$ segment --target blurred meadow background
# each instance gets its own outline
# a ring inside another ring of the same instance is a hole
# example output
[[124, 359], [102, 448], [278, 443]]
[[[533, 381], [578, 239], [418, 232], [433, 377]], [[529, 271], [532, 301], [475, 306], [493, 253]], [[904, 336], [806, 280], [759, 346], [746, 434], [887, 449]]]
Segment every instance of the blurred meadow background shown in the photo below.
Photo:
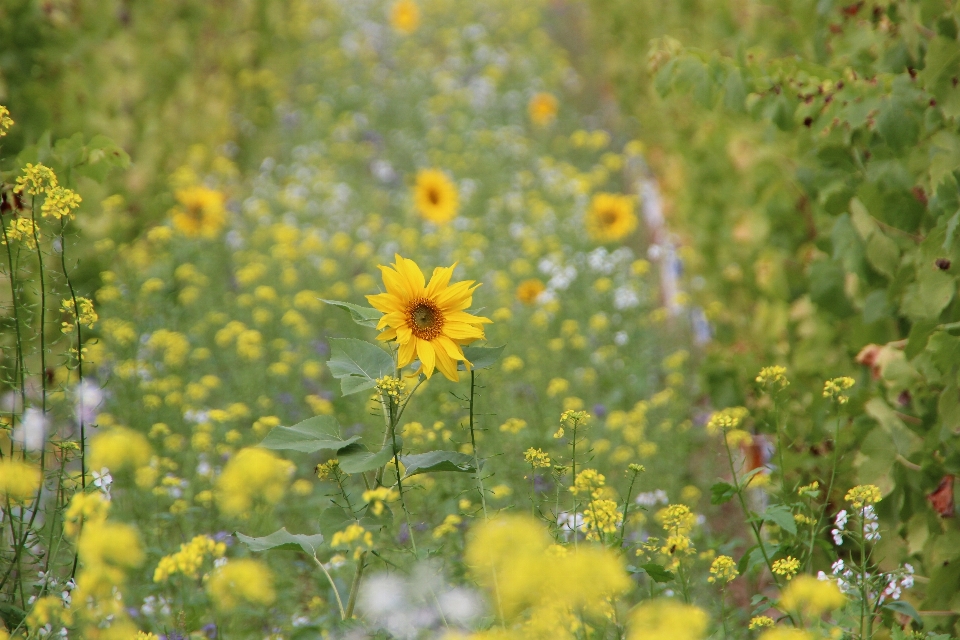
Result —
[[195, 638], [691, 639], [952, 638], [960, 621], [960, 535], [953, 506], [955, 477], [960, 471], [960, 241], [960, 4], [946, 0], [683, 0], [674, 4], [631, 1], [271, 0], [136, 2], [116, 0], [0, 0], [0, 638], [182, 639]]

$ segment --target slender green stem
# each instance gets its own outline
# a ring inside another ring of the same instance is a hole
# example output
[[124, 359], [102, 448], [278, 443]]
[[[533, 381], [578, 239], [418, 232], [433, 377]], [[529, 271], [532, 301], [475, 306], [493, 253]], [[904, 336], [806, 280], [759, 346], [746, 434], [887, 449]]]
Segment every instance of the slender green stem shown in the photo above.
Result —
[[720, 590], [721, 592], [720, 596], [721, 616], [723, 635], [724, 640], [728, 639], [728, 632], [726, 615], [725, 608], [725, 587], [722, 583]]
[[366, 564], [366, 551], [363, 551], [357, 561], [357, 566], [354, 578], [349, 595], [346, 610], [344, 613], [344, 619], [352, 618], [359, 590], [359, 586], [363, 575]]
[[342, 620], [348, 619], [347, 618], [339, 592], [333, 579], [321, 561], [314, 554], [312, 558], [317, 565], [325, 575], [334, 593]]
[[839, 435], [842, 418], [842, 409], [838, 411], [834, 435], [833, 450], [830, 478], [819, 514], [811, 532], [807, 562], [808, 571], [812, 573], [812, 564], [813, 552], [816, 536], [820, 531], [835, 481], [839, 457]]
[[[755, 522], [748, 507], [736, 472], [731, 451], [727, 440], [725, 432], [722, 436], [732, 477], [739, 503], [752, 532], [763, 557], [766, 565], [771, 574], [775, 583], [779, 587], [781, 586], [773, 567], [761, 535], [761, 526]], [[787, 613], [791, 621], [796, 627], [796, 621], [792, 614]]]
[[622, 519], [620, 536], [618, 548], [622, 549], [625, 536], [625, 530], [630, 504], [631, 504], [632, 490], [639, 474], [639, 471], [634, 471], [628, 489], [624, 503], [623, 514]]
[[388, 406], [389, 412], [388, 422], [389, 424], [389, 431], [392, 442], [393, 452], [393, 456], [396, 472], [397, 484], [401, 506], [404, 513], [413, 553], [416, 558], [418, 558], [418, 552], [415, 540], [415, 533], [412, 526], [409, 511], [406, 506], [402, 481], [402, 474], [400, 469], [399, 452], [396, 436], [396, 429], [397, 421], [394, 410], [396, 405], [388, 396], [385, 400]]

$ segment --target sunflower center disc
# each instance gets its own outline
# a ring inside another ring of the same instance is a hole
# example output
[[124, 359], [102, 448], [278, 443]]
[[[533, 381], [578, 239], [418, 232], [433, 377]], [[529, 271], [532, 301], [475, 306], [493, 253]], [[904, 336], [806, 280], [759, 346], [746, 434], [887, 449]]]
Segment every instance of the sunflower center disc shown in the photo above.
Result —
[[428, 191], [428, 198], [432, 205], [437, 205], [440, 199], [439, 192], [433, 188]]
[[429, 339], [433, 338], [438, 334], [442, 324], [442, 320], [440, 312], [434, 305], [428, 302], [422, 301], [413, 307], [409, 314], [413, 326], [411, 328], [413, 332], [418, 338]]

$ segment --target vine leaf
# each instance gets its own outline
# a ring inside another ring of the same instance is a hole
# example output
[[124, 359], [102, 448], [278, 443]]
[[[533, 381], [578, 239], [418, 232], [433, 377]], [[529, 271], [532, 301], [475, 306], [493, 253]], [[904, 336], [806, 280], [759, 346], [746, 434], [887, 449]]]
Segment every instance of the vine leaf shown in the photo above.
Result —
[[342, 309], [349, 312], [354, 322], [358, 325], [375, 328], [383, 314], [379, 311], [371, 307], [366, 307], [346, 302], [332, 300], [318, 299], [325, 303]]
[[283, 550], [301, 550], [313, 557], [325, 538], [322, 534], [307, 535], [301, 534], [290, 534], [285, 527], [265, 537], [250, 537], [236, 531], [235, 535], [252, 551]]
[[391, 355], [375, 344], [355, 339], [331, 339], [331, 357], [327, 363], [332, 375], [341, 380], [342, 395], [348, 395], [374, 387], [376, 379], [392, 373], [394, 369], [394, 363]]
[[279, 426], [272, 429], [262, 441], [260, 446], [274, 450], [293, 450], [307, 453], [311, 453], [322, 450], [340, 450], [358, 441], [361, 436], [356, 436], [346, 439], [341, 438], [339, 422], [332, 416], [315, 416], [289, 427]]

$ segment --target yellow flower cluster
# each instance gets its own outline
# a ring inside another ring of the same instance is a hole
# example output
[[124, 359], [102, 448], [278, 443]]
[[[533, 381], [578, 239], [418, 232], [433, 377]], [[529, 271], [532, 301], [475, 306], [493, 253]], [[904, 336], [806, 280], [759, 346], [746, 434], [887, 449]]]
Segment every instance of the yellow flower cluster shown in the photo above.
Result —
[[750, 413], [745, 407], [733, 407], [717, 411], [712, 414], [706, 426], [707, 433], [711, 435], [724, 431], [737, 428]]
[[767, 387], [771, 387], [776, 390], [780, 390], [788, 386], [790, 383], [786, 376], [787, 371], [785, 367], [781, 366], [769, 366], [761, 369], [755, 381], [761, 385]]
[[71, 319], [69, 322], [63, 321], [61, 331], [64, 333], [69, 333], [75, 330], [77, 323], [91, 329], [98, 320], [98, 315], [94, 308], [93, 303], [90, 299], [83, 297], [76, 297], [76, 306], [79, 307], [79, 313], [76, 312], [73, 298], [66, 299], [62, 300], [61, 307], [61, 312]]
[[110, 502], [104, 498], [102, 493], [78, 493], [74, 494], [64, 515], [64, 530], [66, 537], [75, 538], [80, 532], [85, 523], [100, 523], [105, 521], [110, 507]]
[[653, 638], [668, 638], [672, 640], [698, 640], [704, 636], [708, 625], [708, 615], [700, 608], [673, 600], [662, 599], [642, 602], [631, 615], [627, 640], [645, 640]]
[[500, 425], [499, 430], [506, 433], [516, 434], [527, 426], [526, 421], [518, 418], [511, 418]]
[[42, 475], [38, 467], [23, 461], [8, 457], [0, 461], [0, 495], [14, 505], [22, 505], [31, 502], [36, 496], [42, 480]]
[[383, 513], [385, 503], [394, 501], [400, 496], [395, 489], [386, 487], [379, 487], [375, 489], [365, 491], [362, 495], [362, 499], [370, 506], [370, 510], [376, 517]]
[[575, 552], [562, 554], [551, 551], [553, 540], [542, 524], [527, 516], [502, 516], [480, 525], [473, 530], [465, 552], [465, 562], [481, 585], [499, 594], [498, 602], [508, 623], [521, 623], [526, 619], [534, 619], [547, 608], [589, 613], [607, 610], [608, 598], [617, 596], [631, 587], [620, 557], [600, 547], [583, 545]]
[[756, 630], [774, 626], [775, 622], [770, 616], [756, 616], [750, 619], [749, 626], [748, 625], [749, 630]]
[[842, 607], [847, 600], [835, 582], [831, 580], [820, 580], [810, 575], [800, 575], [784, 589], [780, 599], [780, 606], [783, 610], [801, 612], [805, 615], [818, 617], [825, 613]]
[[590, 502], [583, 512], [583, 522], [587, 531], [586, 540], [600, 540], [603, 534], [615, 533], [618, 527], [623, 520], [623, 515], [620, 511], [616, 502], [608, 499], [595, 499]]
[[718, 582], [722, 584], [728, 583], [735, 579], [739, 574], [735, 561], [729, 556], [721, 555], [714, 560], [710, 568], [710, 576], [707, 581], [711, 583]]
[[773, 561], [772, 568], [773, 573], [783, 576], [789, 581], [796, 575], [799, 570], [800, 566], [799, 560], [791, 556], [785, 558]]
[[33, 630], [40, 630], [47, 625], [66, 626], [72, 625], [74, 620], [73, 611], [65, 605], [60, 597], [53, 595], [47, 595], [36, 600], [26, 620], [27, 627]]
[[206, 535], [197, 535], [189, 543], [181, 544], [178, 552], [161, 558], [154, 572], [153, 581], [158, 583], [166, 580], [174, 574], [179, 573], [189, 578], [196, 578], [206, 556], [217, 558], [223, 557], [227, 546], [222, 542], [217, 542]]
[[206, 589], [211, 599], [220, 611], [229, 612], [245, 603], [264, 606], [272, 604], [276, 598], [272, 574], [266, 565], [261, 562], [250, 559], [239, 559], [229, 561], [210, 575]]
[[95, 471], [105, 467], [115, 472], [124, 469], [136, 469], [149, 463], [153, 452], [148, 439], [142, 434], [129, 428], [117, 425], [102, 430], [90, 440], [89, 467]]
[[0, 105], [0, 137], [6, 136], [8, 131], [15, 123], [10, 117], [10, 112], [4, 105]]
[[798, 495], [803, 496], [805, 495], [809, 497], [817, 497], [819, 494], [819, 481], [813, 481], [812, 483], [799, 487], [797, 491]]
[[837, 403], [842, 405], [847, 403], [850, 399], [843, 392], [853, 387], [855, 383], [855, 379], [848, 377], [838, 377], [825, 382], [823, 392], [823, 398], [833, 398]]
[[77, 193], [67, 188], [58, 185], [50, 187], [47, 191], [45, 200], [41, 207], [41, 215], [52, 217], [59, 220], [65, 217], [69, 218], [73, 217], [73, 211], [80, 206], [82, 199]]
[[165, 329], [160, 329], [152, 333], [146, 344], [148, 348], [157, 351], [162, 351], [163, 355], [163, 362], [166, 366], [175, 368], [183, 365], [190, 350], [190, 346], [189, 339], [183, 334], [178, 332]]
[[577, 474], [573, 486], [570, 487], [570, 491], [575, 495], [579, 497], [584, 496], [588, 496], [595, 499], [601, 497], [602, 489], [605, 485], [605, 477], [594, 469], [585, 469]]
[[226, 464], [216, 483], [215, 497], [221, 511], [229, 515], [246, 517], [250, 509], [258, 502], [273, 505], [277, 504], [285, 495], [290, 478], [295, 470], [295, 465], [264, 449], [251, 447], [242, 449]]
[[36, 164], [28, 163], [24, 169], [24, 175], [17, 177], [14, 189], [14, 193], [27, 193], [31, 195], [39, 195], [44, 193], [53, 187], [58, 186], [58, 180], [53, 170], [40, 163]]
[[37, 245], [36, 242], [40, 236], [39, 227], [34, 223], [32, 219], [24, 217], [18, 217], [11, 220], [6, 230], [5, 236], [0, 239], [0, 243], [5, 245], [10, 241], [21, 241], [26, 248], [31, 249], [35, 249]]
[[376, 380], [376, 389], [379, 394], [390, 398], [396, 403], [401, 402], [405, 396], [406, 383], [401, 379], [390, 376], [384, 376]]
[[657, 512], [656, 517], [657, 521], [661, 523], [666, 533], [666, 538], [660, 552], [669, 555], [675, 555], [681, 553], [693, 553], [694, 549], [689, 536], [696, 522], [696, 517], [691, 511], [689, 507], [683, 504], [671, 504]]
[[860, 509], [867, 505], [871, 505], [877, 503], [883, 498], [880, 489], [875, 485], [859, 485], [849, 490], [845, 496], [845, 500], [851, 503], [854, 508]]
[[435, 528], [432, 535], [434, 539], [439, 539], [448, 534], [456, 533], [463, 520], [459, 515], [451, 514], [446, 516], [443, 522]]
[[368, 531], [361, 525], [357, 523], [353, 523], [348, 526], [344, 530], [334, 533], [331, 542], [331, 546], [336, 547], [347, 547], [353, 549], [353, 555], [355, 559], [359, 559], [363, 552], [372, 549], [374, 544], [372, 533]]
[[589, 421], [591, 416], [588, 412], [580, 410], [566, 410], [561, 414], [560, 419], [561, 425], [567, 424], [571, 426], [585, 426]]
[[551, 461], [548, 454], [537, 448], [529, 448], [524, 453], [524, 459], [527, 464], [531, 465], [534, 469], [541, 468], [549, 468], [551, 465]]
[[326, 480], [332, 477], [335, 478], [337, 473], [339, 472], [339, 459], [332, 459], [324, 463], [318, 464], [315, 469], [318, 480]]

